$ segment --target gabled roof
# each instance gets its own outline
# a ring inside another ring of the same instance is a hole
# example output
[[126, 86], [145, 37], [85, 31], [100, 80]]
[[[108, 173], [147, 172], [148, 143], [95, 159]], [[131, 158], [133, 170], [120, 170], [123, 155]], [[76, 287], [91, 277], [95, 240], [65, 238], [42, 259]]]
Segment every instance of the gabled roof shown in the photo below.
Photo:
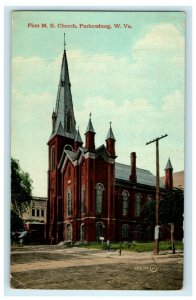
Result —
[[[137, 182], [137, 183], [152, 186], [156, 186], [156, 178], [150, 171], [138, 168], [136, 168]], [[129, 178], [131, 169], [129, 165], [122, 164], [120, 163], [116, 163], [115, 166], [115, 179], [119, 179], [129, 181]], [[160, 187], [164, 187], [164, 186], [160, 181]]]
[[80, 158], [83, 153], [84, 155], [84, 152], [85, 148], [81, 147], [79, 147], [77, 151], [77, 152], [72, 151], [64, 148], [63, 153], [62, 153], [58, 167], [59, 168], [61, 168], [63, 165], [66, 158], [67, 157], [69, 158], [72, 163], [73, 163], [78, 159]]
[[105, 161], [109, 161], [109, 159], [110, 157], [108, 152], [104, 144], [102, 145], [95, 149], [97, 150], [95, 151], [96, 157], [97, 157], [101, 156]]
[[65, 150], [66, 154], [70, 157], [72, 161], [75, 161], [77, 156], [77, 153], [74, 152], [69, 150]]

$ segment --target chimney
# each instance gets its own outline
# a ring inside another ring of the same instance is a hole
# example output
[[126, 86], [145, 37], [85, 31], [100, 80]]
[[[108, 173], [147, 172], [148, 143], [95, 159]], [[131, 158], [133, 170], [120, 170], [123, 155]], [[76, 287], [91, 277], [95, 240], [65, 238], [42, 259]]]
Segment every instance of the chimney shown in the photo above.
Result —
[[129, 178], [132, 183], [136, 183], [137, 182], [136, 167], [136, 152], [132, 152], [130, 155], [131, 163], [131, 173]]

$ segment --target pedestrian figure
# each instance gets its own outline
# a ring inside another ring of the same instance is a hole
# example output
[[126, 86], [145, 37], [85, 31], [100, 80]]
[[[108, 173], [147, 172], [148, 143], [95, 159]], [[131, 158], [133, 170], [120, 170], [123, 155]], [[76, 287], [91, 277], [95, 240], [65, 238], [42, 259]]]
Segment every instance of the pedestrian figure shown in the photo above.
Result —
[[107, 241], [107, 249], [109, 252], [110, 244], [109, 240], [107, 240]]

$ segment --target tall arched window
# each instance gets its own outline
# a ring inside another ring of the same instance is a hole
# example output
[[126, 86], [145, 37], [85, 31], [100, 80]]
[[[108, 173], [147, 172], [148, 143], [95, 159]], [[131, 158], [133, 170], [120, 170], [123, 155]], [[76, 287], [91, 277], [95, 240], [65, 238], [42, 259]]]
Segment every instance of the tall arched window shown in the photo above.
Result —
[[103, 227], [104, 227], [102, 222], [97, 222], [96, 225], [96, 240], [99, 241], [100, 241], [100, 237], [103, 237]]
[[68, 188], [67, 193], [67, 214], [69, 217], [72, 213], [72, 197], [70, 188]]
[[82, 214], [85, 213], [85, 186], [83, 186], [81, 192], [81, 212]]
[[124, 190], [122, 194], [123, 198], [123, 215], [127, 215], [128, 211], [128, 205], [129, 207], [128, 203], [129, 204], [128, 202], [129, 198], [129, 194], [128, 191], [125, 190], [125, 192]]
[[71, 224], [67, 224], [66, 227], [66, 241], [71, 241], [72, 239], [72, 228]]
[[141, 198], [142, 198], [141, 194], [137, 193], [135, 197], [136, 199], [135, 213], [136, 217], [139, 217], [141, 212]]
[[123, 239], [128, 238], [128, 225], [127, 224], [123, 224], [122, 229], [122, 237]]
[[102, 203], [103, 191], [104, 189], [102, 184], [98, 183], [96, 186], [96, 213], [101, 214], [102, 212]]
[[152, 197], [150, 194], [147, 196], [146, 207], [146, 219], [148, 220], [150, 213], [151, 206], [152, 202]]
[[51, 170], [54, 170], [55, 168], [55, 152], [54, 145], [51, 149]]

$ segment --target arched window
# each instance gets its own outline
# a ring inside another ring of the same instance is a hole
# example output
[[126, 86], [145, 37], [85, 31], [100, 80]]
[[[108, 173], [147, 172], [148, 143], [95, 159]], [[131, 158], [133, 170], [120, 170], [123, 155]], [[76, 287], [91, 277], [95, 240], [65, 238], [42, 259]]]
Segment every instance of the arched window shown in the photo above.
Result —
[[84, 224], [81, 224], [80, 229], [80, 241], [83, 242], [84, 240]]
[[147, 197], [147, 202], [149, 205], [152, 201], [152, 195], [150, 193]]
[[96, 212], [97, 214], [101, 214], [102, 212], [102, 203], [103, 191], [104, 189], [102, 184], [98, 183], [96, 186]]
[[136, 203], [135, 209], [135, 213], [136, 217], [139, 217], [141, 212], [141, 198], [142, 198], [141, 194], [137, 193], [135, 197], [136, 199], [135, 205]]
[[72, 239], [72, 228], [71, 224], [67, 224], [66, 227], [66, 241], [71, 241]]
[[65, 81], [61, 79], [61, 87], [64, 87], [65, 85]]
[[84, 214], [85, 212], [85, 186], [83, 186], [81, 192], [81, 213]]
[[55, 152], [54, 145], [51, 149], [51, 170], [54, 170], [55, 168]]
[[69, 144], [66, 144], [64, 147], [65, 150], [73, 151], [73, 147]]
[[128, 191], [125, 190], [125, 192], [124, 190], [122, 194], [123, 198], [123, 215], [127, 215], [128, 211], [128, 205], [129, 207], [128, 203], [129, 204], [128, 202], [129, 198], [129, 194]]
[[72, 213], [72, 197], [70, 187], [67, 191], [67, 214], [69, 217]]
[[128, 238], [128, 225], [127, 224], [123, 224], [122, 227], [122, 236], [123, 240], [124, 238]]
[[100, 241], [100, 237], [103, 237], [103, 227], [104, 227], [102, 222], [97, 222], [96, 225], [96, 241]]
[[152, 202], [152, 197], [150, 194], [147, 196], [146, 207], [146, 219], [148, 220], [150, 213], [151, 206]]

